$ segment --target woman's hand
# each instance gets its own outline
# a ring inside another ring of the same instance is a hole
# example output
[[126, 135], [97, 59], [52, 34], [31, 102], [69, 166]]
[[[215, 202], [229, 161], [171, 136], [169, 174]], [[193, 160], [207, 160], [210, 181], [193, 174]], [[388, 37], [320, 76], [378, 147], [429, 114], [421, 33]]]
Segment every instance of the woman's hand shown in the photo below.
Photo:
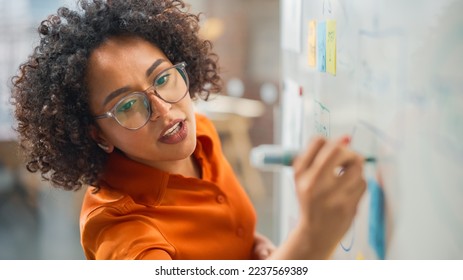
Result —
[[355, 215], [358, 203], [366, 188], [366, 183], [363, 177], [363, 158], [348, 147], [349, 137], [344, 137], [336, 141], [329, 141], [321, 137], [316, 137], [309, 145], [306, 151], [301, 154], [294, 162], [293, 166], [295, 179], [296, 189], [300, 210], [299, 220], [297, 225], [288, 238], [274, 253], [270, 258], [275, 259], [327, 259], [350, 226]]
[[296, 160], [293, 166], [295, 175], [295, 180], [301, 213], [300, 218], [299, 229], [307, 237], [307, 241], [316, 258], [328, 258], [334, 248], [350, 226], [355, 215], [358, 203], [366, 188], [366, 183], [363, 177], [363, 158], [348, 148], [349, 138], [343, 137], [337, 141], [329, 142], [323, 138], [316, 138], [302, 155]]
[[252, 255], [252, 259], [258, 260], [262, 260], [266, 259], [274, 252], [276, 248], [272, 241], [263, 235], [262, 235], [257, 232], [255, 232], [254, 239], [254, 243]]

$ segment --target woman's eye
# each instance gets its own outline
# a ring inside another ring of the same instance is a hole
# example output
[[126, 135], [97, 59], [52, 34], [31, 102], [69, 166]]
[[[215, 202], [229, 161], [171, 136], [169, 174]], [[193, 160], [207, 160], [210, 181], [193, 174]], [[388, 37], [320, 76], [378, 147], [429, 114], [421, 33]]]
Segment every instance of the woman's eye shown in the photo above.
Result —
[[165, 74], [163, 75], [157, 79], [156, 78], [155, 85], [157, 87], [161, 87], [167, 83], [169, 79], [170, 74]]
[[118, 107], [117, 112], [126, 112], [132, 108], [132, 106], [138, 101], [135, 99], [131, 99], [133, 100], [130, 100], [126, 102], [125, 102]]

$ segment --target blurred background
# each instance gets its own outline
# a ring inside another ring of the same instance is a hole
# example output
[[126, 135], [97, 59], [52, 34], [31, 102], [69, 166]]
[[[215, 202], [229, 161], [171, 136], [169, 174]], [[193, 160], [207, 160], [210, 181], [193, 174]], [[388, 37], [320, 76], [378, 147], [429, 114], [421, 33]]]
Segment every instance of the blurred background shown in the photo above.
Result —
[[[275, 213], [277, 192], [274, 188], [274, 174], [260, 171], [249, 165], [249, 152], [252, 147], [275, 142], [278, 116], [280, 68], [279, 0], [189, 0], [191, 12], [201, 13], [201, 35], [213, 42], [215, 52], [219, 55], [225, 87], [222, 93], [208, 102], [198, 102], [197, 110], [207, 115], [213, 120], [222, 139], [224, 151], [255, 206], [258, 216], [258, 230], [275, 242], [277, 238], [277, 218]], [[41, 180], [40, 175], [28, 173], [18, 155], [15, 136], [11, 128], [14, 124], [11, 107], [8, 103], [11, 89], [10, 80], [20, 65], [31, 52], [38, 39], [36, 30], [39, 23], [60, 6], [75, 7], [75, 2], [70, 0], [18, 0], [12, 1], [0, 0], [0, 259], [84, 259], [79, 238], [79, 213], [83, 191], [69, 192], [53, 189], [48, 183]]]

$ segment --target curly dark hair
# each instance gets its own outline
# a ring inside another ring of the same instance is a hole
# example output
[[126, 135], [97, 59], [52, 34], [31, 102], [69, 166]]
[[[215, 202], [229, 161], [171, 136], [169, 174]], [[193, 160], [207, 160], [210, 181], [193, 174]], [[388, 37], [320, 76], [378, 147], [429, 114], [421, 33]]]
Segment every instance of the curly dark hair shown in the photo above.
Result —
[[78, 190], [85, 185], [96, 185], [100, 174], [107, 159], [107, 154], [99, 148], [89, 135], [90, 126], [96, 124], [89, 108], [85, 74], [89, 56], [92, 51], [111, 36], [124, 35], [138, 36], [158, 46], [173, 63], [186, 61], [190, 82], [190, 94], [192, 98], [199, 97], [206, 100], [210, 93], [217, 93], [221, 90], [222, 82], [218, 72], [218, 58], [212, 51], [211, 41], [201, 39], [198, 34], [199, 28], [199, 16], [189, 13], [184, 2], [180, 0], [94, 0], [92, 1], [79, 1], [80, 9], [74, 11], [64, 7], [59, 8], [55, 14], [42, 21], [38, 29], [40, 36], [40, 42], [26, 62], [19, 67], [19, 74], [12, 78], [13, 87], [12, 100], [18, 125], [14, 128], [18, 133], [20, 146], [25, 155], [27, 169], [32, 172], [40, 171], [44, 179], [50, 181], [53, 186], [67, 190]]

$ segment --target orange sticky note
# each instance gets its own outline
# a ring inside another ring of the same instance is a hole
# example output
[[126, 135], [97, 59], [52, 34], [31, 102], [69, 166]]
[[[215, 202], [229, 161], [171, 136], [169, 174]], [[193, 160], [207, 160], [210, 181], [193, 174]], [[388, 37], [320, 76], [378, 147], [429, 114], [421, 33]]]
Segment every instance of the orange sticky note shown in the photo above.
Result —
[[315, 20], [311, 20], [310, 22], [309, 20], [308, 31], [308, 62], [309, 66], [314, 67], [316, 66], [316, 22]]

